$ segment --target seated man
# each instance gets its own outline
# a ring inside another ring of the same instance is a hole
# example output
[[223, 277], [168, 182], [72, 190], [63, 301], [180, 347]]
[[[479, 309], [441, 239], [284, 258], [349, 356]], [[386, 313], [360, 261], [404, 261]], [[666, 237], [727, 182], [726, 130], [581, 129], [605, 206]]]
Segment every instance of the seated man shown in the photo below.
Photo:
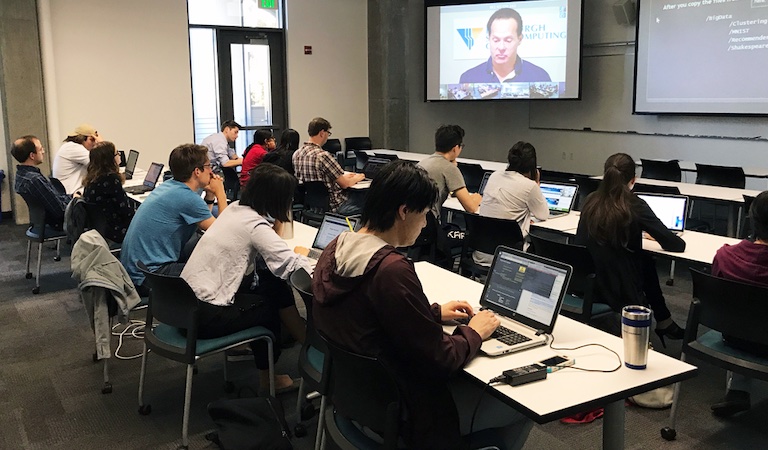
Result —
[[[406, 161], [395, 161], [383, 167], [372, 183], [362, 214], [363, 228], [357, 233], [343, 233], [326, 247], [316, 266], [312, 286], [314, 294], [313, 311], [316, 328], [338, 345], [350, 351], [379, 358], [394, 374], [404, 399], [406, 420], [402, 428], [401, 436], [409, 448], [466, 448], [474, 408], [484, 389], [457, 377], [457, 373], [477, 354], [483, 340], [489, 337], [500, 323], [491, 311], [480, 311], [473, 316], [473, 308], [466, 301], [452, 301], [442, 305], [429, 303], [411, 261], [398, 252], [397, 248], [412, 245], [426, 223], [426, 217], [437, 196], [436, 186], [423, 169]], [[473, 431], [497, 428], [508, 449], [521, 448], [532, 425], [530, 421], [488, 394], [474, 419]], [[452, 335], [444, 334], [441, 322], [471, 317], [467, 326], [459, 325]]]
[[207, 155], [210, 161], [212, 171], [219, 176], [223, 173], [223, 168], [234, 168], [242, 164], [243, 159], [237, 156], [235, 151], [229, 144], [235, 142], [238, 136], [241, 126], [236, 122], [232, 120], [228, 120], [222, 123], [221, 132], [210, 135], [203, 140], [201, 144], [207, 149]]
[[[221, 178], [212, 173], [205, 146], [191, 144], [185, 144], [174, 148], [169, 158], [169, 166], [174, 178], [164, 182], [156, 187], [137, 210], [124, 239], [121, 252], [121, 261], [142, 296], [148, 295], [148, 290], [143, 286], [144, 276], [137, 267], [137, 262], [141, 261], [151, 270], [170, 275], [180, 275], [184, 262], [179, 262], [185, 245], [193, 236], [197, 229], [206, 230], [215, 220], [211, 213], [211, 208], [216, 198], [220, 212], [226, 208], [227, 202]], [[205, 190], [205, 201], [201, 196], [201, 190]]]
[[[750, 214], [754, 232], [754, 242], [744, 240], [733, 246], [726, 244], [717, 251], [712, 266], [712, 275], [741, 282], [768, 287], [768, 191], [764, 191], [756, 197], [750, 208]], [[750, 398], [751, 378], [736, 373], [728, 372], [727, 392], [724, 400], [710, 407], [714, 414], [721, 417], [728, 417], [736, 413], [750, 409]], [[768, 349], [762, 348], [748, 342], [735, 341], [724, 336], [726, 343], [731, 346], [764, 355], [768, 355]]]
[[331, 135], [331, 124], [325, 119], [318, 117], [309, 122], [308, 130], [311, 139], [293, 154], [293, 163], [296, 176], [300, 183], [315, 181], [322, 181], [329, 193], [329, 205], [332, 212], [348, 216], [359, 214], [362, 209], [365, 195], [361, 192], [349, 193], [343, 191], [354, 185], [365, 178], [365, 174], [345, 173], [333, 154], [321, 149]]
[[[31, 199], [45, 206], [47, 225], [59, 231], [63, 228], [64, 214], [67, 206], [72, 199], [72, 196], [58, 190], [49, 179], [45, 177], [37, 166], [43, 163], [45, 151], [39, 139], [31, 134], [15, 140], [11, 148], [11, 154], [18, 162], [14, 186], [16, 192], [26, 199]], [[32, 230], [37, 233], [43, 230]]]

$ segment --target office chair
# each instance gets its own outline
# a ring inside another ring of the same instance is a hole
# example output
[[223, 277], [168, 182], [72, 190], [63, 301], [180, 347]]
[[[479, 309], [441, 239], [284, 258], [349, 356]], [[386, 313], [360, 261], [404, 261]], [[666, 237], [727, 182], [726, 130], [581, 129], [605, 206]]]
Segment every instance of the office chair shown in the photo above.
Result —
[[325, 370], [325, 363], [328, 353], [328, 349], [324, 339], [320, 337], [314, 326], [312, 311], [313, 294], [311, 288], [312, 278], [306, 271], [300, 270], [293, 273], [290, 278], [290, 283], [299, 293], [307, 311], [307, 324], [305, 341], [300, 350], [298, 361], [298, 367], [302, 380], [298, 392], [296, 409], [298, 418], [294, 432], [297, 437], [303, 437], [308, 432], [302, 422], [312, 417], [315, 413], [313, 406], [307, 400], [312, 394], [307, 395], [307, 389], [317, 393], [321, 396], [321, 400], [315, 444], [314, 448], [318, 450], [324, 446], [324, 430], [325, 412], [327, 408], [327, 396], [330, 377], [329, 371]]
[[355, 160], [355, 172], [362, 173], [366, 164], [368, 161], [369, 156], [366, 151], [358, 150], [354, 150]]
[[342, 147], [340, 139], [334, 139], [336, 138], [332, 139], [328, 139], [325, 145], [322, 146], [323, 149], [327, 151], [333, 155], [336, 155], [337, 152], [342, 151]]
[[587, 175], [576, 175], [575, 180], [578, 186], [578, 195], [575, 207], [573, 209], [580, 212], [587, 198], [590, 194], [598, 189], [601, 180], [590, 177]]
[[540, 169], [540, 175], [541, 181], [552, 181], [557, 182], [572, 183], [576, 181], [576, 176], [580, 174], [550, 170]]
[[305, 190], [304, 203], [304, 209], [301, 214], [301, 219], [303, 223], [316, 227], [319, 227], [326, 212], [330, 211], [329, 198], [329, 194], [325, 184], [321, 181], [311, 181], [303, 184]]
[[529, 237], [536, 254], [541, 256], [568, 264], [573, 267], [573, 272], [560, 313], [575, 320], [586, 324], [613, 313], [611, 307], [604, 303], [594, 302], [595, 267], [591, 255], [585, 246], [577, 245], [554, 241], [531, 233]]
[[641, 178], [671, 181], [676, 182], [680, 182], [682, 178], [682, 173], [678, 160], [663, 161], [641, 158], [642, 169]]
[[[358, 162], [357, 160], [359, 153], [365, 153], [364, 150], [372, 150], [372, 143], [369, 137], [349, 137], [344, 139], [344, 147], [347, 160], [354, 160], [355, 171], [359, 172], [365, 164], [365, 162], [360, 165], [358, 170]], [[366, 158], [367, 160], [367, 153]]]
[[696, 184], [735, 188], [740, 189], [745, 189], [746, 176], [742, 167], [736, 167], [709, 165], [696, 163], [697, 173]]
[[[266, 340], [268, 351], [270, 386], [270, 396], [275, 396], [273, 346], [274, 336], [267, 328], [256, 326], [221, 337], [210, 339], [198, 339], [198, 300], [189, 285], [180, 277], [151, 273], [141, 260], [137, 265], [144, 275], [150, 290], [138, 393], [139, 407], [139, 414], [146, 415], [151, 414], [151, 405], [144, 402], [144, 388], [148, 351], [152, 353], [187, 365], [182, 432], [182, 448], [188, 448], [188, 426], [194, 365], [198, 359], [228, 350], [243, 344], [258, 340]], [[227, 361], [224, 357], [224, 374], [226, 390], [231, 391], [235, 388], [227, 378]], [[155, 318], [160, 322], [155, 325]]]
[[32, 243], [37, 241], [38, 245], [37, 270], [35, 277], [35, 286], [31, 292], [37, 295], [40, 291], [40, 280], [42, 256], [43, 244], [46, 242], [56, 241], [56, 254], [54, 261], [61, 261], [60, 250], [60, 241], [68, 236], [65, 231], [55, 229], [46, 224], [46, 213], [44, 205], [31, 196], [23, 194], [22, 197], [27, 204], [30, 216], [30, 225], [25, 234], [28, 241], [26, 256], [26, 279], [30, 279], [34, 276], [30, 270], [30, 259]]
[[457, 166], [462, 174], [464, 179], [467, 190], [471, 193], [477, 193], [485, 173], [485, 171], [480, 164], [474, 164], [458, 162]]
[[[685, 361], [690, 356], [723, 369], [761, 380], [768, 380], [768, 357], [762, 356], [729, 346], [723, 341], [725, 335], [732, 340], [740, 340], [766, 347], [768, 346], [768, 336], [765, 332], [765, 317], [768, 317], [768, 288], [718, 278], [690, 268], [693, 282], [693, 299], [689, 311], [680, 360]], [[670, 416], [669, 425], [661, 430], [661, 436], [667, 440], [674, 440], [676, 436], [675, 424], [680, 398], [680, 383], [676, 383]], [[707, 327], [705, 332], [699, 337], [699, 326]]]
[[463, 213], [466, 225], [466, 232], [464, 236], [460, 258], [459, 271], [461, 275], [473, 278], [487, 275], [489, 267], [475, 263], [472, 256], [474, 250], [493, 255], [498, 246], [505, 246], [521, 250], [523, 249], [524, 240], [520, 227], [515, 220], [486, 217], [470, 213]]

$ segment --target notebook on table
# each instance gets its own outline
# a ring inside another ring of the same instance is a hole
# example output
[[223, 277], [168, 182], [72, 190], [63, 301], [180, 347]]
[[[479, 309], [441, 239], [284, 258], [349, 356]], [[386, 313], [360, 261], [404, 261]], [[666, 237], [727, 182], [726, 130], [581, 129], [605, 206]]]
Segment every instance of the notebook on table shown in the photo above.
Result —
[[578, 186], [574, 184], [551, 182], [546, 182], [542, 181], [540, 184], [541, 191], [548, 205], [550, 217], [555, 217], [569, 213], [577, 196]]
[[136, 195], [145, 193], [153, 190], [154, 189], [161, 174], [164, 166], [163, 164], [153, 162], [150, 167], [144, 180], [142, 185], [136, 186], [126, 187], [125, 190], [127, 193]]
[[688, 211], [688, 197], [683, 195], [639, 193], [636, 195], [647, 203], [653, 212], [670, 231], [678, 235], [682, 234], [685, 229], [685, 225]]
[[316, 262], [327, 245], [340, 234], [345, 231], [349, 231], [351, 226], [353, 230], [357, 230], [360, 221], [359, 217], [346, 217], [338, 214], [326, 213], [316, 235], [315, 239], [310, 250], [308, 257]]
[[139, 152], [135, 150], [131, 149], [129, 153], [125, 167], [125, 179], [128, 180], [132, 179], [134, 174], [137, 162], [139, 156]]
[[490, 356], [495, 356], [519, 351], [547, 344], [546, 334], [550, 334], [554, 328], [572, 273], [572, 267], [566, 264], [503, 246], [499, 246], [496, 251], [493, 262], [488, 274], [480, 301], [481, 306], [494, 312], [502, 323], [490, 338], [482, 343], [481, 351]]

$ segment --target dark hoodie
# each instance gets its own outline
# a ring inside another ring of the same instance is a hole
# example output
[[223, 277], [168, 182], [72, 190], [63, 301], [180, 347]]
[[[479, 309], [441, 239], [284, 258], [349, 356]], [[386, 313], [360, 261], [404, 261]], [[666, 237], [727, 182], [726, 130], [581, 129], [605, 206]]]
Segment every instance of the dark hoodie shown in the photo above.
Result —
[[453, 335], [444, 335], [440, 320], [440, 307], [436, 304], [430, 305], [424, 293], [412, 262], [378, 237], [365, 234], [343, 233], [325, 249], [315, 269], [313, 283], [314, 303], [313, 314], [316, 327], [335, 343], [353, 352], [377, 357], [394, 372], [406, 404], [408, 418], [401, 434], [410, 448], [460, 448], [464, 446], [460, 436], [458, 415], [447, 385], [448, 378], [454, 375], [476, 355], [482, 343], [481, 337], [471, 328], [459, 325]]
[[759, 244], [744, 240], [733, 246], [726, 244], [718, 250], [714, 258], [712, 266], [712, 275], [745, 283], [764, 286], [768, 286], [768, 245]]

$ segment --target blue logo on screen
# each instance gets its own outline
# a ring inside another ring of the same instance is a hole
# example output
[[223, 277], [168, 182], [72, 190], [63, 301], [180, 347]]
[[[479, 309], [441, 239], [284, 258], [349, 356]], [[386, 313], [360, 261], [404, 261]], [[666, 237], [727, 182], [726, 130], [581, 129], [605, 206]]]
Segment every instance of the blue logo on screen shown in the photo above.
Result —
[[476, 43], [476, 40], [481, 37], [484, 29], [482, 28], [465, 28], [461, 29], [457, 29], [457, 31], [461, 37], [463, 41], [470, 51]]

